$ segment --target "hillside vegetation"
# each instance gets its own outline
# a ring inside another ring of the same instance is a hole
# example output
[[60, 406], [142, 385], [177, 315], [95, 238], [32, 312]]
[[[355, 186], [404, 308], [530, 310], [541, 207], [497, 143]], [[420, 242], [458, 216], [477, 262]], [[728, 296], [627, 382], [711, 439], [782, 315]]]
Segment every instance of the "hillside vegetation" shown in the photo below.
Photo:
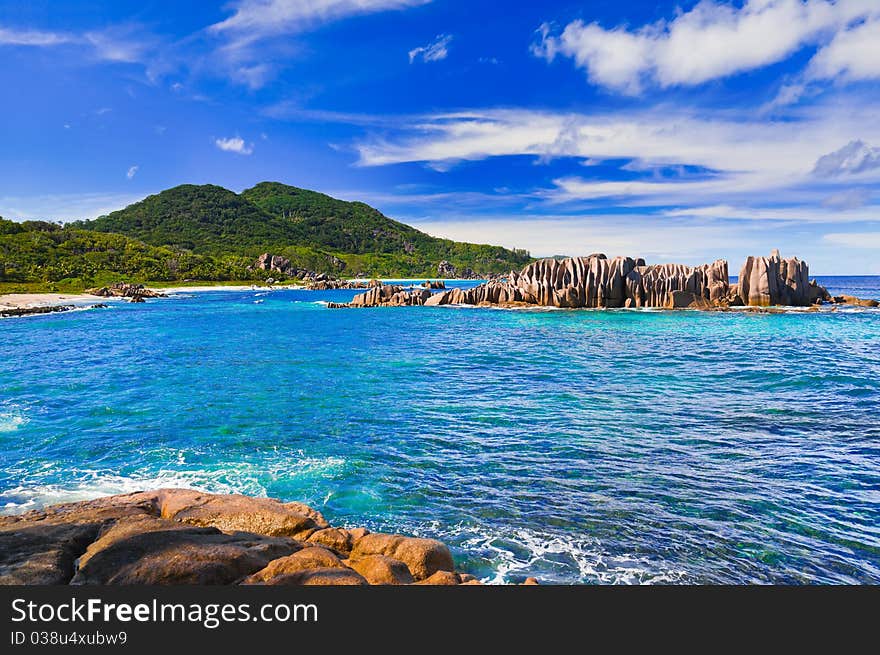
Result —
[[53, 285], [63, 291], [120, 279], [129, 281], [232, 280], [262, 279], [270, 274], [250, 269], [256, 258], [264, 252], [287, 257], [295, 267], [336, 275], [353, 276], [357, 274], [388, 277], [437, 276], [437, 264], [445, 259], [461, 271], [468, 268], [482, 274], [520, 268], [531, 259], [526, 251], [438, 239], [389, 218], [365, 203], [342, 201], [320, 193], [273, 182], [264, 182], [239, 194], [215, 185], [182, 185], [148, 197], [121, 210], [92, 220], [62, 225], [41, 221], [14, 222], [0, 219], [0, 282], [7, 291], [9, 283]]

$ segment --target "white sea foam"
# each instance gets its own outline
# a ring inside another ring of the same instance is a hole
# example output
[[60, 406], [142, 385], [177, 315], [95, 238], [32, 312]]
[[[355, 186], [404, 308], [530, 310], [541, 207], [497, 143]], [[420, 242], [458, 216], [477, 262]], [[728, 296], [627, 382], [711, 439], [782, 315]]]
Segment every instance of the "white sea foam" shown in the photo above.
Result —
[[[345, 460], [338, 457], [309, 457], [286, 453], [277, 461], [225, 463], [215, 469], [184, 468], [176, 469], [168, 468], [126, 476], [106, 470], [78, 469], [65, 472], [60, 465], [47, 464], [29, 475], [19, 485], [0, 494], [0, 514], [14, 514], [58, 503], [95, 499], [99, 497], [162, 488], [187, 488], [213, 493], [238, 493], [253, 496], [267, 496], [266, 484], [308, 476], [322, 477], [335, 475], [345, 466]], [[179, 450], [168, 459], [183, 468], [187, 463], [185, 451]], [[58, 478], [60, 473], [69, 479], [62, 482], [46, 482]]]
[[430, 530], [441, 538], [458, 542], [465, 551], [483, 555], [491, 561], [495, 574], [481, 580], [487, 584], [508, 584], [511, 580], [531, 576], [551, 582], [575, 582], [566, 574], [564, 579], [552, 580], [552, 574], [541, 575], [541, 571], [554, 570], [560, 557], [570, 559], [578, 568], [580, 583], [629, 584], [681, 583], [687, 581], [687, 573], [682, 570], [669, 569], [665, 564], [642, 556], [611, 555], [599, 540], [591, 537], [578, 538], [564, 535], [545, 533], [527, 529], [515, 529], [504, 531], [475, 530], [464, 526], [444, 530], [438, 525], [438, 531]]
[[16, 411], [11, 412], [0, 412], [0, 433], [15, 431], [29, 422], [29, 419], [24, 415]]

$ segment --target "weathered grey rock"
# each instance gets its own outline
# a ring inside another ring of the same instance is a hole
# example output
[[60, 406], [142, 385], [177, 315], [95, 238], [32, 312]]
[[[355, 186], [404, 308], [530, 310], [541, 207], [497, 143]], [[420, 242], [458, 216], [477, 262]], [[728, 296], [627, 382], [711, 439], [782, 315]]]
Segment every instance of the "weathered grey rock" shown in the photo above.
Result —
[[677, 290], [668, 292], [667, 302], [663, 305], [665, 309], [699, 309], [703, 310], [710, 309], [714, 306], [703, 296], [690, 291], [679, 291]]
[[101, 297], [114, 297], [129, 298], [131, 302], [144, 302], [144, 298], [159, 298], [166, 297], [166, 294], [146, 288], [143, 284], [134, 284], [122, 282], [117, 282], [108, 287], [94, 288], [86, 290], [85, 293]]
[[290, 275], [294, 272], [290, 260], [284, 257], [277, 255], [273, 255], [269, 253], [264, 253], [258, 258], [253, 267], [260, 270], [277, 272], [286, 275]]
[[627, 275], [627, 298], [632, 299], [634, 307], [666, 307], [669, 303], [670, 293], [678, 291], [689, 292], [715, 304], [727, 295], [729, 289], [727, 261], [718, 260], [710, 264], [693, 267], [676, 264], [666, 264], [647, 266], [637, 266]]
[[796, 258], [782, 259], [778, 250], [773, 250], [769, 257], [759, 257], [751, 256], [747, 258], [740, 272], [737, 292], [745, 305], [762, 307], [778, 305], [795, 306], [806, 306], [811, 304], [811, 295], [808, 264]]
[[[74, 309], [74, 305], [59, 305], [55, 306], [27, 307], [0, 307], [0, 317], [6, 318], [11, 317], [18, 317], [41, 314], [54, 313], [68, 311]], [[95, 304], [95, 307], [100, 306]]]
[[726, 262], [722, 260], [696, 267], [669, 264], [645, 267], [644, 260], [625, 257], [606, 258], [602, 253], [581, 258], [545, 259], [528, 265], [520, 273], [512, 272], [504, 279], [492, 280], [467, 291], [453, 289], [428, 299], [425, 305], [466, 304], [509, 304], [522, 303], [535, 305], [574, 308], [663, 307], [668, 303], [670, 291], [686, 291], [704, 298], [709, 302], [718, 302], [727, 295], [729, 288]]
[[374, 287], [365, 292], [354, 297], [352, 301], [346, 304], [328, 303], [328, 308], [353, 307], [405, 306], [419, 306], [425, 304], [431, 297], [431, 291], [425, 288], [414, 289], [409, 291], [398, 285], [387, 285]]

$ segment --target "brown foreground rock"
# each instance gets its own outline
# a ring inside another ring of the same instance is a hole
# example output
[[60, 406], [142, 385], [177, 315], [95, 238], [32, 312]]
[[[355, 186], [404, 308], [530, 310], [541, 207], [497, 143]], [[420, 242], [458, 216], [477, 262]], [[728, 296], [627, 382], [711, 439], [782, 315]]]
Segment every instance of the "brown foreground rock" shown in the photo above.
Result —
[[422, 580], [439, 571], [454, 571], [454, 565], [452, 557], [447, 547], [437, 540], [429, 539], [406, 537], [400, 535], [378, 534], [369, 534], [356, 541], [351, 553], [351, 559], [355, 560], [370, 555], [384, 555], [400, 561], [406, 564], [415, 580]]
[[215, 495], [187, 489], [161, 489], [54, 506], [13, 516], [0, 516], [0, 584], [44, 585], [49, 584], [198, 584], [328, 585], [405, 584], [475, 584], [473, 576], [456, 573], [448, 547], [436, 540], [331, 527], [319, 512], [303, 504], [237, 495]]

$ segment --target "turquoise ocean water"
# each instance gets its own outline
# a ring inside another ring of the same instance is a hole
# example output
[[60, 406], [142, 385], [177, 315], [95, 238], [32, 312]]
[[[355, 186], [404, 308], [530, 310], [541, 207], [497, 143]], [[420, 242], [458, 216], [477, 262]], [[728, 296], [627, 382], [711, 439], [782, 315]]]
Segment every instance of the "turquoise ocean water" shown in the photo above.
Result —
[[[531, 574], [546, 582], [787, 583], [880, 583], [880, 310], [780, 314], [456, 308], [327, 309], [322, 302], [348, 300], [355, 292], [286, 291], [183, 293], [159, 302], [0, 321], [0, 510], [12, 513], [54, 502], [162, 486], [191, 486], [212, 491], [260, 494], [311, 503], [337, 524], [437, 537], [450, 544], [462, 568], [490, 581], [519, 581]], [[880, 298], [880, 277], [820, 278], [833, 292]]]

